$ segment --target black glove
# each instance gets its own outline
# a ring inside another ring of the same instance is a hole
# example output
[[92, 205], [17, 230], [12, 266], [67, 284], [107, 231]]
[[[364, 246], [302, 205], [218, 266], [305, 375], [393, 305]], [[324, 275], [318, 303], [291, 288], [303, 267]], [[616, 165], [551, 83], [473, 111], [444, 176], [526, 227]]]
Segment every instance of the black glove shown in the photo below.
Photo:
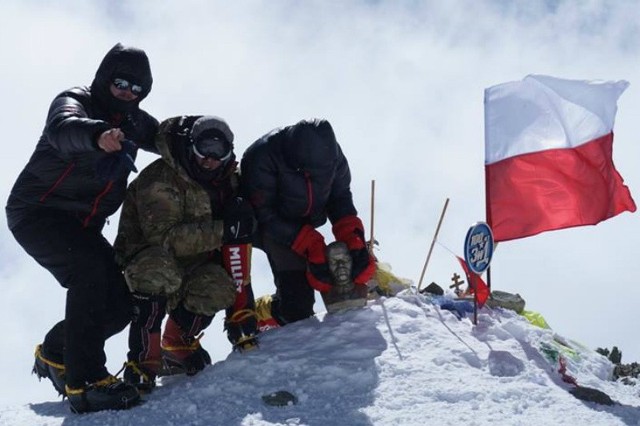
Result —
[[137, 173], [138, 171], [135, 165], [135, 160], [137, 149], [138, 149], [136, 144], [130, 140], [126, 139], [121, 142], [122, 150], [108, 154], [97, 163], [96, 168], [96, 174], [102, 181], [109, 181], [116, 180], [122, 176], [131, 172]]
[[125, 134], [126, 139], [132, 140], [141, 148], [145, 150], [157, 153], [157, 150], [154, 139], [158, 129], [158, 122], [152, 117], [138, 110], [131, 113], [126, 114], [119, 126], [120, 128]]
[[241, 197], [236, 197], [226, 203], [223, 212], [223, 240], [225, 244], [243, 244], [250, 243], [256, 228], [256, 222], [251, 204]]

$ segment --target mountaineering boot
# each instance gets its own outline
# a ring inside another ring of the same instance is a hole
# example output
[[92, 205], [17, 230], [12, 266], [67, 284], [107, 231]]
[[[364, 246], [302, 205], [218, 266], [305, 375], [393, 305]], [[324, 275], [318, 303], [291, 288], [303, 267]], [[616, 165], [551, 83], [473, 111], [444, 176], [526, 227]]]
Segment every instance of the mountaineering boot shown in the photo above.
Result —
[[196, 336], [189, 336], [183, 332], [176, 322], [170, 316], [166, 323], [161, 345], [163, 364], [163, 371], [159, 375], [177, 374], [184, 373], [188, 375], [194, 375], [203, 370], [206, 366], [211, 364], [211, 359], [209, 353], [201, 346], [199, 341], [203, 334]]
[[151, 331], [146, 327], [139, 326], [140, 321], [135, 320], [130, 326], [129, 343], [129, 351], [127, 354], [127, 360], [123, 365], [124, 373], [123, 380], [137, 387], [140, 392], [147, 393], [151, 391], [156, 385], [156, 378], [162, 366], [160, 332]]
[[236, 343], [233, 344], [233, 349], [242, 352], [247, 352], [252, 350], [258, 347], [258, 343], [256, 335], [246, 336], [246, 335], [239, 338]]
[[138, 403], [140, 399], [140, 395], [137, 389], [134, 385], [128, 384], [113, 376], [109, 375], [106, 378], [81, 388], [72, 388], [66, 385], [66, 394], [71, 406], [71, 410], [76, 413], [92, 412], [106, 410], [120, 410], [130, 408]]
[[280, 326], [279, 322], [273, 317], [272, 312], [272, 302], [273, 300], [271, 295], [265, 295], [260, 297], [255, 300], [255, 311], [257, 319], [257, 327], [260, 332], [264, 332], [270, 329], [281, 327]]
[[224, 324], [224, 329], [227, 333], [229, 340], [233, 344], [233, 349], [242, 352], [250, 351], [258, 346], [257, 335], [257, 319], [256, 312], [252, 309], [240, 309], [227, 317]]
[[124, 374], [123, 378], [125, 382], [134, 386], [138, 389], [140, 393], [150, 393], [156, 385], [156, 377], [161, 365], [160, 362], [146, 362], [127, 361], [124, 365]]
[[61, 396], [66, 396], [65, 387], [66, 383], [65, 378], [65, 366], [60, 362], [54, 362], [53, 360], [49, 359], [43, 355], [42, 345], [37, 345], [35, 352], [35, 361], [32, 374], [36, 374], [39, 379], [48, 378]]

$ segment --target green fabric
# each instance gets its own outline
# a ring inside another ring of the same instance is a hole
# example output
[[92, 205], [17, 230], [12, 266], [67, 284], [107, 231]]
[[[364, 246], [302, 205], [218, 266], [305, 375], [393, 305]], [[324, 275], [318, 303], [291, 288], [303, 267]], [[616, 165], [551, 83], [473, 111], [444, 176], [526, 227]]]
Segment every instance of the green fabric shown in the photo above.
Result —
[[541, 314], [533, 311], [524, 310], [520, 313], [524, 317], [532, 324], [541, 328], [545, 329], [549, 329], [551, 328]]

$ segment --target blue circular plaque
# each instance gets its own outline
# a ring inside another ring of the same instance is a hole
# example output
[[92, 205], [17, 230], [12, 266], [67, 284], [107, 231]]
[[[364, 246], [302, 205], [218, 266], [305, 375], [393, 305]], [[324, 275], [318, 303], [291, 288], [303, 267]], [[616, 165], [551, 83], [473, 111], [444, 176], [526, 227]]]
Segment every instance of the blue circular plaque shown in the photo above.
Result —
[[471, 271], [480, 276], [489, 267], [492, 257], [494, 249], [494, 241], [491, 229], [485, 222], [477, 222], [471, 226], [466, 235], [464, 247], [464, 253], [465, 261]]

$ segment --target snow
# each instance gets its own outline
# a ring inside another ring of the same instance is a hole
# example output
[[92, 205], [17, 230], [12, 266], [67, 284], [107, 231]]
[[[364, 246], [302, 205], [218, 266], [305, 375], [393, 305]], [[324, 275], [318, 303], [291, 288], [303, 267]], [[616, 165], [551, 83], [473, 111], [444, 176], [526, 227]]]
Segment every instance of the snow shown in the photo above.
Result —
[[[259, 349], [245, 353], [232, 353], [194, 377], [176, 376], [162, 379], [158, 388], [145, 398], [145, 403], [129, 410], [76, 415], [71, 413], [67, 402], [58, 400], [25, 405], [0, 407], [0, 425], [82, 426], [131, 425], [141, 426], [232, 425], [258, 426], [269, 425], [536, 425], [640, 425], [640, 401], [637, 388], [610, 380], [613, 366], [605, 357], [550, 329], [537, 328], [517, 313], [499, 308], [479, 310], [477, 326], [469, 315], [461, 318], [433, 303], [431, 299], [408, 290], [395, 297], [370, 300], [366, 308], [330, 315], [319, 313], [315, 317], [266, 332], [261, 337]], [[567, 371], [580, 384], [606, 392], [617, 404], [610, 406], [578, 400], [567, 391], [573, 386], [563, 382], [557, 371], [558, 365], [548, 360], [539, 349], [544, 345], [558, 350], [567, 361]], [[281, 408], [263, 404], [260, 396], [286, 389], [297, 396], [298, 402]], [[33, 386], [50, 386], [47, 381]]]

